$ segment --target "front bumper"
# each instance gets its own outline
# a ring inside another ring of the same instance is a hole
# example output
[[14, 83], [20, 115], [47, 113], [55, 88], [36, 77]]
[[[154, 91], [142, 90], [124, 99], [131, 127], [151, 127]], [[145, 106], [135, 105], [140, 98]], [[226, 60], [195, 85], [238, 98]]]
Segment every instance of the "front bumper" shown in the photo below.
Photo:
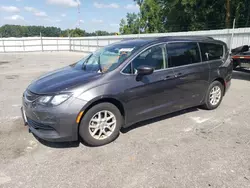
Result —
[[76, 123], [77, 116], [81, 110], [87, 102], [73, 97], [66, 101], [60, 105], [53, 107], [47, 107], [35, 104], [34, 102], [27, 102], [23, 96], [23, 105], [21, 111], [25, 124], [28, 125], [30, 132], [31, 132], [38, 137], [44, 140], [49, 141], [55, 142], [74, 141], [78, 140], [78, 123]]

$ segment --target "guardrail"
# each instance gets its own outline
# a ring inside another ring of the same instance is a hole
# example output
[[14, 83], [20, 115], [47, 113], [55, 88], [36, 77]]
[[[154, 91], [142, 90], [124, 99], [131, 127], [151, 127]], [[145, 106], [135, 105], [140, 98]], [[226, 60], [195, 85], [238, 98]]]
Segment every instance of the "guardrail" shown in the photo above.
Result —
[[[120, 41], [124, 39], [143, 38], [147, 38], [169, 36], [209, 36], [214, 38], [226, 42], [230, 46], [232, 41], [232, 48], [234, 48], [245, 44], [250, 45], [250, 28], [240, 28], [236, 29], [229, 29], [217, 30], [201, 31], [181, 32], [163, 33], [145, 34], [137, 35], [139, 34], [131, 35], [109, 36], [84, 37], [74, 38], [50, 37], [37, 37], [15, 38], [0, 38], [0, 52], [26, 52], [49, 51], [77, 51], [85, 53], [89, 53], [94, 51], [99, 48], [107, 45], [112, 43]], [[232, 38], [232, 33], [234, 33], [234, 37]]]

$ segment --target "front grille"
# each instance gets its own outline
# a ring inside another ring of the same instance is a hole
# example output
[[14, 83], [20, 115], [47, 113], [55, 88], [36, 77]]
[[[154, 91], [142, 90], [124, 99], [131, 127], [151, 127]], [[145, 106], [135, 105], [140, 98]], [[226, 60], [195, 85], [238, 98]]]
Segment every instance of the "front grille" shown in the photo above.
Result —
[[50, 126], [45, 124], [43, 124], [39, 123], [27, 117], [28, 125], [29, 125], [36, 129], [50, 130], [54, 130], [55, 129]]
[[35, 100], [40, 96], [38, 95], [27, 90], [26, 90], [24, 94], [24, 96], [26, 100], [31, 102]]

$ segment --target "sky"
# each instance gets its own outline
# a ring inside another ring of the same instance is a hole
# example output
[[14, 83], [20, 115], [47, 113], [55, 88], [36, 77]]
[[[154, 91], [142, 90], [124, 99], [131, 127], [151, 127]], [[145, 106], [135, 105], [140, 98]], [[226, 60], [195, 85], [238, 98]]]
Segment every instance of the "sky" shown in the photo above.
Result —
[[87, 31], [88, 32], [92, 32], [98, 30], [104, 30], [110, 32], [118, 32], [120, 20], [126, 17], [127, 12], [139, 12], [139, 8], [134, 2], [133, 0], [0, 0], [0, 26], [5, 24], [28, 25], [34, 25], [51, 26], [60, 27], [61, 29], [65, 29], [78, 27]]

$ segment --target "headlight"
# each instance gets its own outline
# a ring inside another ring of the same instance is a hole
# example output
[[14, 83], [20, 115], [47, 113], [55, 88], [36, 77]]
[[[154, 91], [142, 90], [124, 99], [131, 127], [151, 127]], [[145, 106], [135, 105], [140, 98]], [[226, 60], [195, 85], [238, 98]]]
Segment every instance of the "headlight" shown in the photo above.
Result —
[[69, 94], [62, 94], [54, 96], [50, 103], [53, 105], [58, 105], [62, 103], [67, 100], [70, 96]]
[[47, 103], [51, 100], [52, 96], [43, 96], [38, 99], [38, 103], [44, 105], [49, 104]]
[[51, 96], [43, 96], [39, 98], [37, 102], [42, 105], [48, 105], [52, 104], [50, 105], [55, 106], [60, 104], [67, 100], [69, 97], [70, 99], [71, 94], [57, 94], [59, 95]]

